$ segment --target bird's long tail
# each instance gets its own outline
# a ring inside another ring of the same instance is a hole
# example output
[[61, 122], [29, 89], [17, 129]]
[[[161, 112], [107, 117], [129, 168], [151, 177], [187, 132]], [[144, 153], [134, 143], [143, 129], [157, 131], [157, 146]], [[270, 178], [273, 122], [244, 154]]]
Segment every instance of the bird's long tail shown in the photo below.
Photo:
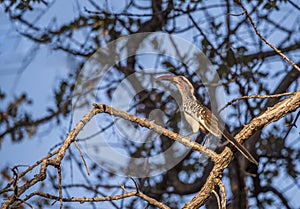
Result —
[[258, 165], [258, 162], [256, 160], [249, 152], [245, 147], [238, 142], [237, 141], [232, 135], [225, 130], [224, 129], [223, 135], [227, 141], [228, 140], [235, 148], [237, 148], [239, 152], [243, 154], [244, 158], [245, 157], [251, 162], [257, 165]]

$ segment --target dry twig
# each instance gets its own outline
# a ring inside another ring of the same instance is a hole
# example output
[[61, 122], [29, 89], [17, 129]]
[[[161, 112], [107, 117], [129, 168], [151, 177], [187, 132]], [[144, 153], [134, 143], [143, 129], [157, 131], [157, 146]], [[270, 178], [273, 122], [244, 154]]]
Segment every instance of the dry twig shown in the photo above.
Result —
[[[267, 110], [256, 117], [248, 124], [244, 126], [244, 128], [234, 137], [241, 143], [247, 139], [251, 136], [258, 130], [266, 126], [271, 123], [276, 121], [285, 116], [289, 113], [294, 111], [300, 107], [300, 90], [296, 94], [279, 102], [272, 107], [269, 107]], [[209, 198], [211, 193], [214, 189], [217, 183], [216, 179], [221, 179], [223, 171], [228, 165], [233, 158], [233, 153], [227, 146], [221, 154], [222, 157], [219, 162], [216, 162], [206, 181], [204, 185], [199, 192], [195, 195], [193, 199], [185, 204], [183, 208], [186, 209], [194, 209], [198, 208], [205, 203], [205, 201]]]
[[[75, 141], [76, 137], [85, 125], [88, 122], [97, 114], [106, 113], [123, 118], [130, 121], [137, 123], [141, 126], [146, 127], [177, 141], [191, 148], [207, 155], [213, 160], [215, 164], [204, 185], [191, 201], [187, 202], [183, 208], [199, 208], [211, 194], [214, 190], [216, 185], [218, 185], [222, 195], [221, 205], [223, 209], [226, 204], [226, 195], [224, 186], [221, 180], [223, 171], [233, 159], [233, 153], [227, 146], [220, 155], [192, 141], [173, 132], [159, 126], [154, 123], [130, 114], [103, 104], [94, 104], [94, 108], [89, 111], [68, 135], [63, 144], [55, 151], [51, 153], [44, 158], [38, 161], [20, 174], [15, 174], [15, 179], [6, 186], [0, 193], [5, 193], [12, 192], [3, 203], [2, 208], [6, 209], [12, 206], [17, 206], [27, 201], [34, 196], [39, 196], [59, 201], [62, 208], [62, 202], [92, 202], [109, 201], [121, 199], [132, 196], [137, 196], [146, 201], [150, 204], [165, 209], [169, 209], [169, 207], [158, 201], [140, 192], [134, 179], [136, 190], [131, 192], [126, 192], [122, 195], [88, 198], [84, 197], [78, 198], [64, 198], [62, 193], [61, 172], [60, 164], [71, 144]], [[242, 142], [254, 134], [256, 130], [260, 129], [265, 126], [280, 119], [289, 113], [295, 111], [300, 105], [300, 92], [296, 92], [294, 95], [279, 102], [265, 111], [255, 118], [238, 133], [235, 137], [239, 142]], [[59, 196], [55, 196], [50, 194], [39, 192], [34, 192], [26, 196], [23, 200], [19, 199], [21, 195], [36, 184], [45, 180], [48, 166], [52, 166], [57, 169], [58, 173]], [[36, 174], [24, 184], [19, 186], [18, 180], [40, 164], [40, 171]]]
[[226, 196], [226, 192], [225, 187], [223, 183], [220, 179], [216, 179], [216, 182], [219, 187], [221, 194], [221, 207], [222, 209], [226, 209], [226, 199], [227, 201]]
[[218, 209], [223, 209], [221, 207], [221, 203], [220, 198], [218, 194], [215, 190], [212, 190], [212, 192], [215, 196], [217, 201]]
[[251, 24], [255, 32], [259, 37], [262, 41], [263, 41], [269, 46], [276, 52], [285, 60], [289, 63], [296, 69], [300, 72], [300, 67], [298, 66], [284, 54], [283, 54], [281, 50], [278, 49], [273, 45], [266, 39], [264, 38], [258, 30], [256, 25], [255, 24], [253, 20], [249, 14], [247, 10], [241, 2], [241, 0], [238, 1], [243, 9], [243, 13], [245, 13]]
[[90, 172], [85, 159], [79, 146], [77, 142], [78, 141], [74, 141], [74, 143], [76, 147], [79, 152], [83, 162], [86, 169], [87, 174], [90, 175]]
[[233, 99], [229, 102], [223, 107], [218, 111], [219, 113], [229, 106], [233, 104], [235, 102], [246, 99], [251, 99], [258, 98], [262, 99], [271, 98], [275, 98], [285, 96], [291, 95], [295, 95], [297, 93], [295, 92], [287, 92], [285, 93], [269, 95], [254, 95], [244, 96], [237, 98]]

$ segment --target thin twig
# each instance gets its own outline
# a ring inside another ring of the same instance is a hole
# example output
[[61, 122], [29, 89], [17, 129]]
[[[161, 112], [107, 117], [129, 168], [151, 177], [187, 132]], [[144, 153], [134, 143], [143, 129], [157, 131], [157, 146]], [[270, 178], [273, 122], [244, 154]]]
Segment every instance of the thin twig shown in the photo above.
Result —
[[287, 137], [292, 129], [292, 128], [297, 127], [296, 124], [297, 121], [300, 115], [300, 111], [299, 110], [295, 117], [292, 123], [293, 124], [289, 124], [289, 128], [284, 137], [283, 136], [283, 141], [285, 141]]
[[216, 178], [216, 182], [219, 187], [221, 194], [221, 207], [222, 209], [226, 209], [226, 192], [225, 187], [222, 181], [218, 178]]
[[240, 100], [249, 99], [258, 98], [262, 99], [271, 98], [275, 98], [285, 96], [291, 95], [295, 95], [297, 93], [295, 92], [287, 92], [285, 93], [269, 95], [254, 95], [244, 96], [237, 98], [233, 99], [229, 102], [223, 107], [218, 111], [219, 113], [229, 106], [233, 104], [235, 102]]
[[63, 202], [62, 197], [63, 199], [62, 192], [62, 177], [61, 170], [61, 166], [59, 166], [61, 165], [57, 166], [58, 178], [58, 187], [59, 193], [60, 209], [64, 208], [63, 207]]
[[[32, 209], [34, 209], [34, 207], [29, 203], [23, 200], [18, 198], [17, 200], [20, 201], [20, 204], [25, 204], [31, 208]], [[17, 206], [16, 208], [18, 208]]]
[[299, 5], [298, 5], [292, 1], [291, 0], [287, 0], [289, 3], [297, 9], [300, 10], [300, 9]]
[[86, 161], [78, 144], [77, 141], [74, 141], [74, 143], [79, 152], [85, 167], [87, 174], [90, 175], [89, 169], [87, 165]]
[[194, 19], [192, 15], [188, 12], [187, 14], [189, 18], [192, 22], [196, 28], [200, 33], [206, 40], [208, 44], [212, 47], [214, 52], [221, 58], [223, 59], [223, 56], [222, 55], [214, 46], [209, 40], [206, 36], [202, 29], [199, 27], [197, 23]]
[[105, 15], [118, 16], [137, 17], [150, 17], [148, 16], [152, 17], [157, 15], [161, 15], [163, 13], [161, 12], [157, 12], [149, 14], [145, 14], [129, 13], [125, 12], [127, 13], [109, 13], [105, 11], [99, 11], [101, 12], [96, 11], [92, 11], [87, 9], [87, 8], [84, 7], [85, 12], [90, 13], [88, 14], [101, 15]]
[[134, 178], [130, 176], [130, 178], [133, 182], [135, 186], [137, 194], [138, 193], [140, 192], [139, 187], [137, 183]]
[[215, 190], [212, 190], [212, 192], [215, 196], [217, 200], [218, 209], [221, 209], [221, 203], [220, 198], [218, 194]]
[[121, 188], [124, 192], [128, 192], [123, 184], [122, 185], [120, 181], [119, 184]]
[[263, 41], [268, 45], [275, 51], [285, 60], [289, 63], [296, 69], [300, 72], [300, 67], [295, 64], [297, 63], [295, 63], [291, 60], [285, 55], [283, 54], [281, 50], [278, 49], [262, 36], [260, 32], [258, 31], [257, 27], [254, 22], [253, 20], [244, 6], [241, 2], [240, 0], [239, 2], [240, 4], [244, 11], [244, 12], [249, 20], [255, 32], [259, 37], [262, 41]]
[[226, 13], [227, 15], [234, 16], [241, 16], [245, 14], [245, 9], [242, 13], [236, 14], [230, 13]]
[[18, 167], [15, 167], [10, 170], [13, 172], [13, 173], [15, 177], [14, 178], [13, 182], [14, 190], [13, 188], [14, 194], [14, 196], [17, 200], [18, 196], [18, 184], [19, 178], [18, 171]]

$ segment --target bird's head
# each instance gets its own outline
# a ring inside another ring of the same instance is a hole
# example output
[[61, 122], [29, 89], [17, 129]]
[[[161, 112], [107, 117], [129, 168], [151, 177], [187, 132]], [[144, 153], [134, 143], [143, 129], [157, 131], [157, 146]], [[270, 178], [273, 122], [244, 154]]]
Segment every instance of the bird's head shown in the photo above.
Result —
[[194, 88], [193, 86], [188, 79], [183, 76], [162, 76], [155, 79], [158, 81], [168, 81], [172, 83], [178, 88], [180, 92], [183, 97], [194, 97]]

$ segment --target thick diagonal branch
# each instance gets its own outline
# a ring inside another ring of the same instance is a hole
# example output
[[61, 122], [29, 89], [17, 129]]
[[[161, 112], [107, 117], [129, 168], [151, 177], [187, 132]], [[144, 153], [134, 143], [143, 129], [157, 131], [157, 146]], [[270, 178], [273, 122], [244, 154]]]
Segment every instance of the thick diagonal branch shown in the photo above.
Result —
[[103, 104], [93, 104], [96, 109], [97, 113], [107, 113], [124, 119], [133, 122], [138, 123], [140, 126], [148, 128], [160, 134], [162, 134], [172, 139], [181, 143], [186, 146], [198, 151], [206, 155], [211, 158], [214, 162], [218, 161], [219, 157], [218, 154], [211, 150], [203, 146], [198, 143], [192, 141], [185, 137], [183, 137], [178, 134], [168, 130], [158, 125], [153, 121], [149, 121], [143, 118], [138, 117], [121, 110], [116, 109], [110, 106]]
[[[295, 95], [281, 101], [276, 104], [272, 107], [270, 107], [264, 112], [258, 116], [253, 119], [249, 124], [245, 125], [243, 129], [234, 137], [240, 142], [244, 141], [254, 134], [256, 130], [260, 129], [276, 121], [299, 108], [300, 106], [300, 90]], [[224, 170], [226, 168], [233, 158], [233, 152], [229, 148], [225, 148], [221, 155], [222, 157], [220, 161], [216, 163], [200, 192], [196, 194], [194, 198], [189, 202], [187, 202], [183, 208], [188, 209], [198, 208], [205, 203], [205, 202], [210, 196], [215, 187], [218, 183], [218, 181], [221, 177]]]

